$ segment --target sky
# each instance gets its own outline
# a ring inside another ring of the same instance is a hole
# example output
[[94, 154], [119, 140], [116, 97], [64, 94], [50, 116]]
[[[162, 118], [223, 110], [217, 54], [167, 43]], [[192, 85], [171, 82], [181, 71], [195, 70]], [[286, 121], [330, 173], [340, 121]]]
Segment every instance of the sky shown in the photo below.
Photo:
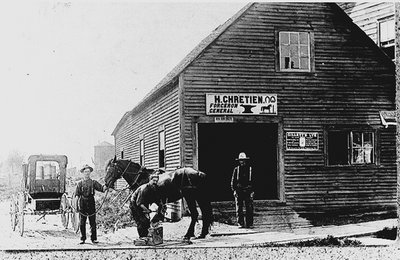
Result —
[[94, 146], [104, 141], [114, 144], [112, 132], [124, 113], [130, 110], [203, 39], [242, 8], [247, 2], [171, 2], [167, 1], [155, 2], [120, 1], [116, 0], [84, 1], [33, 0], [21, 1], [8, 0], [0, 2], [0, 121], [0, 161], [5, 160], [11, 151], [17, 151], [27, 157], [32, 154], [66, 154], [69, 159], [69, 167], [79, 167], [86, 163], [91, 163], [94, 151]]

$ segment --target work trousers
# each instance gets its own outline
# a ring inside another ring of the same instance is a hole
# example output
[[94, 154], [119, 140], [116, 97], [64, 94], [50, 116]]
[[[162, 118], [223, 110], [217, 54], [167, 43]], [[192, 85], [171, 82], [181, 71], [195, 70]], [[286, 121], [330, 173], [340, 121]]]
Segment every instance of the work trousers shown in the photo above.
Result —
[[95, 203], [94, 198], [95, 197], [91, 196], [89, 197], [82, 197], [81, 196], [79, 206], [80, 204], [80, 224], [81, 236], [81, 240], [84, 241], [86, 240], [86, 221], [89, 217], [89, 221], [91, 233], [91, 239], [92, 241], [97, 240], [96, 216], [95, 211]]
[[97, 235], [96, 220], [96, 216], [95, 214], [91, 216], [88, 217], [80, 214], [80, 224], [81, 236], [81, 240], [84, 241], [86, 240], [86, 222], [87, 218], [89, 218], [89, 221], [91, 233], [91, 240], [93, 241], [97, 240]]
[[148, 214], [144, 214], [142, 208], [138, 206], [137, 206], [133, 203], [131, 203], [130, 207], [132, 212], [132, 216], [134, 219], [136, 223], [137, 227], [137, 232], [138, 230], [139, 237], [147, 237], [149, 232], [148, 230], [150, 227], [150, 221], [149, 216]]
[[[241, 190], [237, 189], [236, 192], [237, 196], [235, 196], [236, 212], [237, 220], [239, 225], [249, 227], [253, 225], [253, 216], [254, 212], [253, 203], [253, 199], [250, 195], [252, 191], [246, 190]], [[244, 202], [246, 210], [246, 214], [244, 216], [243, 209], [243, 202]]]

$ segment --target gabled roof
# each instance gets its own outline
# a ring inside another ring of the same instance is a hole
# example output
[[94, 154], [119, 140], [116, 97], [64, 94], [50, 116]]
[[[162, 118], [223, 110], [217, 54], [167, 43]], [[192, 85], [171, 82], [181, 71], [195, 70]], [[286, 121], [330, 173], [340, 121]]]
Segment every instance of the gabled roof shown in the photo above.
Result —
[[[116, 126], [111, 135], [115, 135], [116, 132], [126, 120], [130, 116], [140, 110], [141, 107], [146, 104], [162, 90], [167, 87], [176, 80], [183, 71], [197, 58], [205, 51], [208, 46], [209, 46], [233, 24], [255, 3], [249, 3], [224, 23], [218, 27], [209, 35], [198, 44], [181, 62], [158, 83], [133, 109], [125, 113]], [[381, 54], [385, 62], [394, 67], [394, 63], [390, 59], [372, 40], [362, 29], [358, 27], [346, 13], [337, 3], [327, 3], [333, 7], [344, 19], [348, 21], [355, 31], [361, 34], [366, 40], [369, 45]]]
[[180, 63], [159, 82], [132, 110], [125, 113], [111, 134], [113, 135], [125, 121], [128, 117], [137, 111], [143, 105], [151, 99], [157, 93], [176, 79], [202, 52], [224, 32], [248, 10], [254, 3], [249, 3], [223, 24], [218, 27], [209, 35], [198, 44]]

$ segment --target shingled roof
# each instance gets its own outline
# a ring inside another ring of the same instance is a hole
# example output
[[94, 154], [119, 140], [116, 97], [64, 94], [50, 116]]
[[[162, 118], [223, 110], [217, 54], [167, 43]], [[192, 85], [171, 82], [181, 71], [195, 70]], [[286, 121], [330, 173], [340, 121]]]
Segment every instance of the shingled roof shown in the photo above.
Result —
[[167, 86], [177, 78], [208, 46], [213, 42], [225, 31], [249, 9], [254, 3], [249, 3], [229, 19], [223, 24], [218, 27], [209, 35], [198, 44], [186, 57], [155, 86], [132, 110], [125, 113], [111, 134], [113, 135], [125, 121], [129, 116], [133, 114], [148, 101], [157, 93]]

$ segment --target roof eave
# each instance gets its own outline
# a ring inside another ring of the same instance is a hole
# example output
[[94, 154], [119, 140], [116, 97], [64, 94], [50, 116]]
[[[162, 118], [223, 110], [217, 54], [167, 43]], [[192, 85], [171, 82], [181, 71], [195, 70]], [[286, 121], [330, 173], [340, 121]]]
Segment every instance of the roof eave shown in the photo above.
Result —
[[169, 85], [174, 82], [185, 69], [204, 52], [206, 48], [212, 44], [215, 40], [233, 24], [255, 3], [251, 2], [245, 6], [223, 24], [218, 27], [209, 35], [198, 44], [185, 58], [154, 87], [133, 109], [125, 113], [116, 126], [111, 135], [115, 136], [116, 133], [129, 116], [139, 109], [137, 109], [150, 100], [165, 87]]

